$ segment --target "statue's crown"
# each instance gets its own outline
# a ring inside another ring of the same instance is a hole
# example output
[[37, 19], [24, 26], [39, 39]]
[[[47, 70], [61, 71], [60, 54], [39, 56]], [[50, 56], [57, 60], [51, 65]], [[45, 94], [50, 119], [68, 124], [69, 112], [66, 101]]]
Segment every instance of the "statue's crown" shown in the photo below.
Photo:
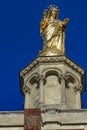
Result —
[[51, 4], [48, 8], [48, 10], [53, 11], [59, 12], [58, 6], [52, 5]]

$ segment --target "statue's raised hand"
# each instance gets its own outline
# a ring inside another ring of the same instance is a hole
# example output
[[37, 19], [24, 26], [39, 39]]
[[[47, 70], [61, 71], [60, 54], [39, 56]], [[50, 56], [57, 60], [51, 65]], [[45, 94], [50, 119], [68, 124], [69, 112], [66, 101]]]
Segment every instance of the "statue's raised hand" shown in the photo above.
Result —
[[65, 18], [63, 22], [63, 24], [65, 24], [66, 25], [69, 21], [70, 19], [69, 18]]

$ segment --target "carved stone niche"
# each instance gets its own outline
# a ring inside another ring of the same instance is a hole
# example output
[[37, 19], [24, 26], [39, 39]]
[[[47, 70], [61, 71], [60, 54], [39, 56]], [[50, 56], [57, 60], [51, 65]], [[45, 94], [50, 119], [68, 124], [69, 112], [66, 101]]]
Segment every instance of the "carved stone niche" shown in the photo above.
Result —
[[58, 74], [59, 76], [58, 71], [53, 70], [49, 70], [44, 73], [45, 77], [45, 81], [46, 81], [43, 87], [43, 104], [47, 105], [51, 104], [49, 105], [54, 104], [60, 104], [61, 102], [61, 83], [60, 85]]
[[77, 109], [81, 108], [81, 94], [82, 88], [81, 81], [79, 81], [78, 77], [77, 77], [74, 75], [70, 73], [67, 73], [66, 76], [67, 78], [65, 80], [65, 86], [66, 90], [65, 88], [66, 98], [66, 102], [67, 108], [72, 109]]
[[39, 97], [40, 99], [39, 95], [40, 97], [39, 84], [39, 79], [40, 81], [39, 76], [38, 74], [33, 74], [25, 83], [25, 85], [26, 83], [25, 88], [28, 87], [30, 91], [28, 93], [28, 98], [26, 98], [26, 92], [25, 95], [25, 103], [27, 106], [27, 108], [35, 108], [39, 106]]

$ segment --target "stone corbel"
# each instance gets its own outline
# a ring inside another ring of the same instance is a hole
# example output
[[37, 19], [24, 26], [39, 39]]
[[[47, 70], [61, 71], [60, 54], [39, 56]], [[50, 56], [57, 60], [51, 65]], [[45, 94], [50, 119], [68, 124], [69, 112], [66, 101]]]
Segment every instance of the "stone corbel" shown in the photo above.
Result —
[[37, 85], [37, 90], [40, 86], [40, 79], [41, 79], [40, 75], [36, 75], [35, 78]]
[[41, 80], [43, 83], [44, 86], [46, 83], [46, 76], [45, 75], [41, 75]]
[[24, 94], [28, 93], [31, 94], [31, 90], [28, 86], [24, 86], [23, 89], [22, 89]]
[[62, 79], [66, 81], [64, 82], [68, 81], [69, 77], [69, 76], [63, 73], [59, 74], [58, 72], [58, 80], [61, 85], [61, 83]]
[[78, 82], [78, 83], [74, 85], [74, 90], [75, 92], [80, 91], [82, 91], [82, 84]]
[[66, 81], [70, 80], [69, 79], [69, 75], [63, 74], [63, 79]]
[[46, 82], [46, 79], [44, 75], [37, 75], [35, 78], [35, 79], [37, 83], [37, 88], [40, 88], [40, 82], [43, 82], [44, 86]]

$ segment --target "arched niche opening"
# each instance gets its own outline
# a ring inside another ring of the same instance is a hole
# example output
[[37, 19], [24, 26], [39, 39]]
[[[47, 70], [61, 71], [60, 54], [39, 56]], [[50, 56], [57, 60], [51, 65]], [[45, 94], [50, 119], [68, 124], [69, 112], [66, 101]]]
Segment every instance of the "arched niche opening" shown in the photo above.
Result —
[[31, 77], [30, 78], [27, 83], [29, 85], [30, 91], [30, 97], [29, 101], [30, 103], [30, 107], [35, 108], [33, 107], [38, 107], [39, 105], [39, 97], [40, 95], [39, 88], [38, 75], [34, 74], [36, 75], [34, 75]]
[[61, 84], [60, 86], [58, 75], [59, 75], [58, 71], [52, 70], [50, 70], [45, 73], [46, 82], [44, 86], [43, 93], [44, 97], [43, 95], [44, 99], [44, 104], [60, 104], [61, 100]]
[[80, 100], [81, 96], [80, 98], [80, 93], [79, 89], [77, 91], [77, 87], [78, 89], [80, 84], [80, 83], [77, 76], [74, 75], [70, 73], [67, 73], [66, 76], [67, 78], [65, 82], [66, 82], [65, 85], [66, 92], [65, 90], [66, 94], [66, 103], [69, 109], [71, 109], [80, 108], [81, 106], [81, 98]]

